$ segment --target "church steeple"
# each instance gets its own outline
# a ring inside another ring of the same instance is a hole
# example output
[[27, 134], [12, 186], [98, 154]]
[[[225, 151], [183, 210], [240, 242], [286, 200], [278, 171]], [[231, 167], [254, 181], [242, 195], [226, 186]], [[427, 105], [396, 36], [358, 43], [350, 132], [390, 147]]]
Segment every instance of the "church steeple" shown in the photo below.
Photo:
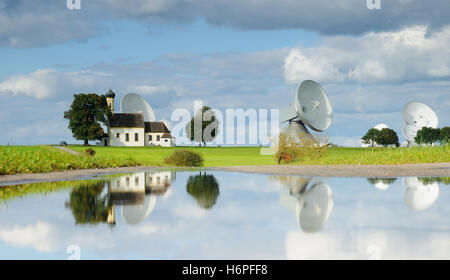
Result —
[[112, 113], [114, 113], [114, 102], [115, 94], [110, 88], [109, 91], [105, 94], [108, 106], [109, 106]]

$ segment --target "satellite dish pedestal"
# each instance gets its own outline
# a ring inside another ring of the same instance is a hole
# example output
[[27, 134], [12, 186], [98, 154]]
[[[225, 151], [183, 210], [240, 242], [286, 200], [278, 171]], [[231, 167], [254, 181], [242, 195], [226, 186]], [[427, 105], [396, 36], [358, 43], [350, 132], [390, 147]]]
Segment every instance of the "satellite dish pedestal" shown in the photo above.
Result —
[[285, 128], [285, 133], [288, 134], [296, 139], [300, 137], [312, 137], [312, 136], [302, 121], [298, 120], [289, 120], [289, 124], [288, 127]]

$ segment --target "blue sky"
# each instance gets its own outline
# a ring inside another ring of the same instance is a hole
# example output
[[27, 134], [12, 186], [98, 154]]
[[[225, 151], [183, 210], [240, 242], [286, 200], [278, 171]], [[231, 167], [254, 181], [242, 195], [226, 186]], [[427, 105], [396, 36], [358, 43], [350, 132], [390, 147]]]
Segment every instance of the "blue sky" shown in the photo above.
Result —
[[401, 111], [404, 104], [412, 100], [425, 102], [433, 108], [439, 117], [439, 126], [449, 125], [450, 86], [450, 4], [444, 0], [383, 2], [380, 10], [368, 10], [364, 0], [353, 0], [344, 2], [272, 0], [224, 1], [147, 0], [117, 1], [107, 0], [81, 1], [82, 10], [68, 10], [64, 0], [40, 1], [22, 0], [18, 1], [0, 0], [0, 124], [3, 129], [0, 135], [0, 144], [34, 144], [55, 143], [62, 140], [75, 143], [61, 114], [69, 108], [74, 93], [83, 92], [105, 93], [110, 87], [117, 93], [119, 99], [128, 92], [135, 92], [144, 96], [154, 108], [158, 119], [170, 120], [171, 112], [178, 108], [192, 109], [194, 99], [221, 110], [228, 108], [282, 108], [291, 101], [297, 84], [303, 80], [312, 79], [320, 83], [327, 92], [334, 109], [334, 122], [327, 132], [331, 142], [348, 146], [358, 146], [360, 137], [371, 127], [384, 122], [397, 131], [402, 141], [401, 130], [402, 126]]

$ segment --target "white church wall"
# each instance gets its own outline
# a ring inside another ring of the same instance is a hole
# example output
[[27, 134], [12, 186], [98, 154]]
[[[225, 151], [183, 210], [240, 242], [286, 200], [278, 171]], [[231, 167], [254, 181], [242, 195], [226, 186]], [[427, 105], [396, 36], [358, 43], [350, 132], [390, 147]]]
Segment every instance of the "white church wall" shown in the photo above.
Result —
[[[145, 145], [144, 128], [111, 128], [110, 143], [111, 146], [143, 146]], [[135, 136], [136, 132], [138, 135], [138, 139], [139, 140], [135, 141]], [[126, 141], [126, 135], [128, 132], [128, 141]]]

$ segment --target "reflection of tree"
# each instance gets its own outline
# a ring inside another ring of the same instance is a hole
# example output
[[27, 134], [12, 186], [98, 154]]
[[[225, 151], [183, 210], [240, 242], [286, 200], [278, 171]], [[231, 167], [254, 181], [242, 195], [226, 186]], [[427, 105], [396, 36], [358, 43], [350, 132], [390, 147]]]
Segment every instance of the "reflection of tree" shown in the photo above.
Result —
[[396, 178], [367, 178], [368, 182], [374, 185], [380, 183], [386, 184], [388, 185], [393, 183], [398, 179]]
[[106, 223], [108, 215], [108, 210], [107, 199], [100, 196], [105, 186], [103, 182], [97, 182], [90, 185], [81, 186], [77, 188], [73, 189], [70, 195], [70, 203], [69, 205], [72, 211], [76, 224], [84, 224], [86, 223], [91, 224]]
[[418, 180], [419, 180], [425, 185], [429, 185], [435, 183], [441, 183], [446, 185], [450, 185], [450, 177], [419, 177]]
[[219, 195], [219, 185], [217, 181], [213, 175], [207, 175], [206, 173], [202, 174], [201, 171], [199, 175], [191, 176], [189, 178], [186, 187], [187, 192], [196, 200], [198, 205], [203, 208], [206, 209], [212, 208], [215, 204]]

